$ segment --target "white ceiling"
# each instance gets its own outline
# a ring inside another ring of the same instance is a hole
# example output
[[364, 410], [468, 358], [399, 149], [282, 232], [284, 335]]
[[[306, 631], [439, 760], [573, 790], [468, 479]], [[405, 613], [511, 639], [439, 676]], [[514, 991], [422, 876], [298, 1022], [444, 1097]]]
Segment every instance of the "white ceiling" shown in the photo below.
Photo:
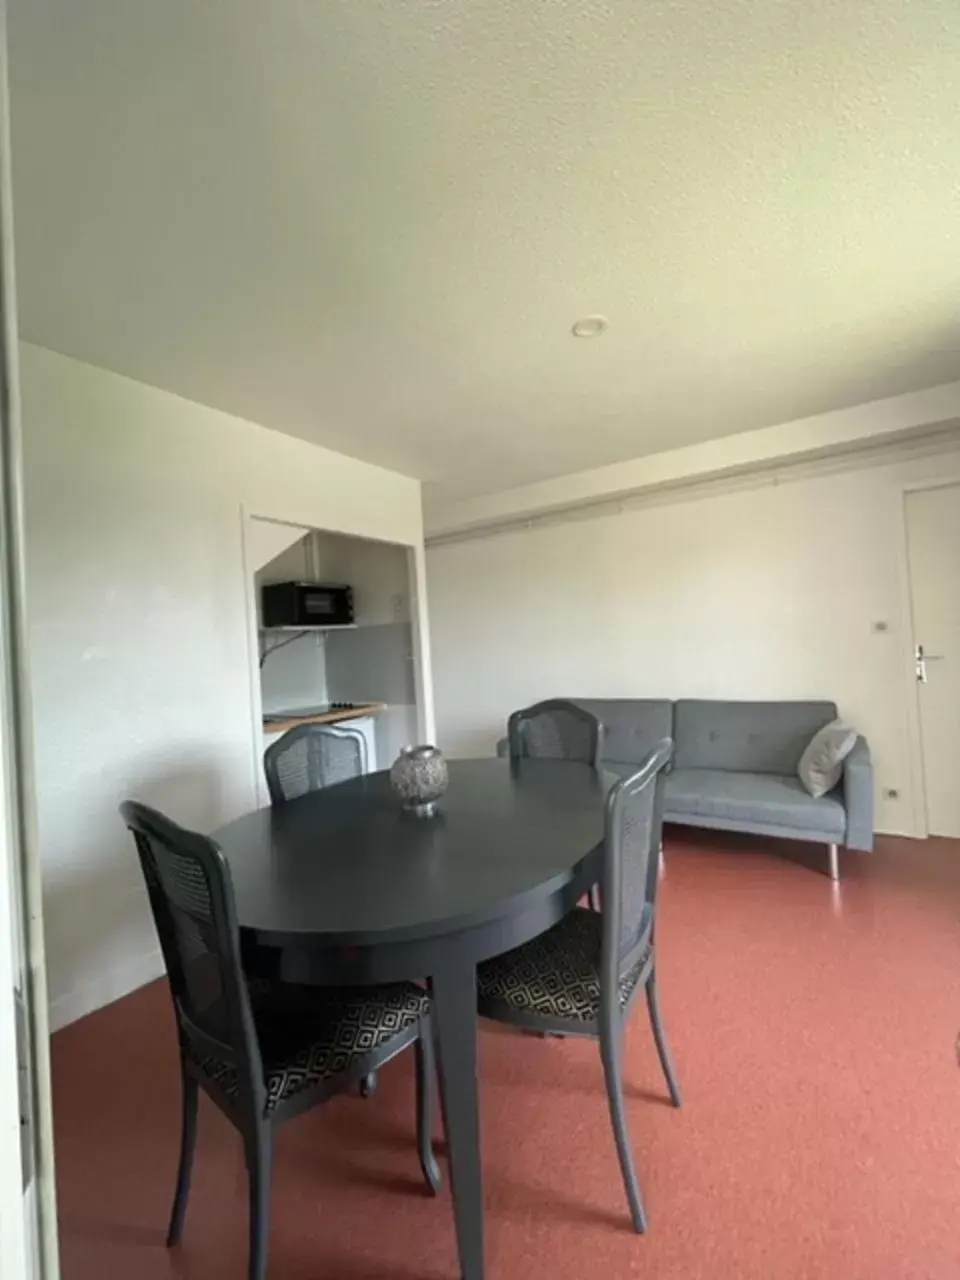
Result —
[[[482, 493], [955, 379], [960, 363], [960, 5], [953, 0], [336, 0], [10, 0], [15, 192], [22, 330], [28, 339], [327, 446], [444, 484], [446, 494]], [[610, 330], [597, 340], [574, 340], [571, 322], [591, 311], [609, 316]]]

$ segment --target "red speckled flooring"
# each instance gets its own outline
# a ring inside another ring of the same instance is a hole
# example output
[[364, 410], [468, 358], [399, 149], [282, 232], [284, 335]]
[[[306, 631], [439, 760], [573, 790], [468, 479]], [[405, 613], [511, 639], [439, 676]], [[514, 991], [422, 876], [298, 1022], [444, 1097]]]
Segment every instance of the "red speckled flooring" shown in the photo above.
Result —
[[[666, 1105], [642, 1001], [628, 1031], [629, 1116], [652, 1227], [642, 1239], [629, 1231], [595, 1046], [587, 1042], [531, 1039], [489, 1028], [481, 1036], [481, 1095], [490, 1280], [572, 1280], [586, 1277], [697, 1280], [958, 1280], [960, 1272], [960, 842], [883, 840], [875, 855], [844, 854], [844, 882], [837, 888], [813, 870], [822, 852], [676, 831], [668, 838], [659, 945], [663, 1007], [686, 1100], [679, 1113]], [[211, 1104], [203, 1104], [194, 1187], [182, 1247], [170, 1253], [162, 1245], [178, 1149], [178, 1087], [173, 1026], [164, 985], [156, 984], [56, 1034], [53, 1045], [64, 1280], [240, 1280], [246, 1272], [245, 1176], [237, 1135]], [[406, 1054], [385, 1070], [375, 1099], [344, 1097], [291, 1123], [280, 1135], [274, 1187], [270, 1280], [454, 1280], [457, 1274], [449, 1194], [431, 1201], [422, 1189], [414, 1148], [412, 1058]]]

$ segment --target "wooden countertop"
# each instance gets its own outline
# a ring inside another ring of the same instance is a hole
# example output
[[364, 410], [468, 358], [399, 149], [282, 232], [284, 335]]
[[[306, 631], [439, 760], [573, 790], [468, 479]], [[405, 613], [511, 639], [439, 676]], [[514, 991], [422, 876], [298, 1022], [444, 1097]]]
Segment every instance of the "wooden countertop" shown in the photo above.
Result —
[[329, 712], [280, 720], [263, 720], [263, 729], [265, 733], [282, 733], [303, 724], [329, 724], [372, 715], [387, 708], [386, 703], [374, 703], [358, 705], [350, 709], [333, 709]]

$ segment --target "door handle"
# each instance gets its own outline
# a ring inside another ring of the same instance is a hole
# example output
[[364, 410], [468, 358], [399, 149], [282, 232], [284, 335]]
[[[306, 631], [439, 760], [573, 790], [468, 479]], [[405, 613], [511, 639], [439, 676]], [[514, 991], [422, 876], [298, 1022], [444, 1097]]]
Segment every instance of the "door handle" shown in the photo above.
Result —
[[926, 665], [929, 662], [945, 660], [945, 655], [926, 653], [923, 644], [917, 644], [915, 651], [915, 669], [917, 682], [925, 684], [928, 683], [928, 675]]

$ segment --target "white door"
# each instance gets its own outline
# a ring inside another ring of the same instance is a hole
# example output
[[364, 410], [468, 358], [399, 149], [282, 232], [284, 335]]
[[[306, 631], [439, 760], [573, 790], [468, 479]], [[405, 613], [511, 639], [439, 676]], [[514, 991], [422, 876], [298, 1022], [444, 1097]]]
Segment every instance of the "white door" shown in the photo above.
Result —
[[924, 784], [928, 830], [931, 835], [960, 837], [960, 483], [909, 493], [905, 499], [917, 681], [922, 742]]
[[5, 1280], [55, 1280], [58, 1271], [44, 956], [40, 902], [39, 866], [33, 823], [29, 692], [24, 639], [22, 548], [22, 498], [16, 324], [7, 90], [6, 5], [0, 0], [0, 1275]]

